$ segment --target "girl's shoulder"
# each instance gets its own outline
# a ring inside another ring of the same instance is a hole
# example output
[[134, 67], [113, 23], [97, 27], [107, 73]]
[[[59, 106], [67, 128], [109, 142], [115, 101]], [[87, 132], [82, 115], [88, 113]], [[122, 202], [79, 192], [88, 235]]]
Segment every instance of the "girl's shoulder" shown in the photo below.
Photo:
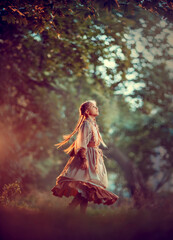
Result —
[[82, 124], [81, 127], [82, 128], [87, 128], [88, 130], [92, 130], [92, 126], [89, 120], [85, 119]]
[[89, 121], [90, 120], [85, 119], [82, 124], [83, 126], [90, 127], [91, 125]]

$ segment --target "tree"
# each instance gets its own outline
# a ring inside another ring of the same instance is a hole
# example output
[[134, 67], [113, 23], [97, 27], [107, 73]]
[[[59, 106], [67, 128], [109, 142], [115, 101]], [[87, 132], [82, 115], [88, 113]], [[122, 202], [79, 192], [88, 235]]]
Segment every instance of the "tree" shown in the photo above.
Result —
[[[153, 160], [156, 156], [160, 156], [160, 160], [163, 164], [161, 170], [163, 174], [163, 177], [154, 190], [157, 191], [167, 182], [172, 178], [172, 148], [171, 144], [172, 140], [172, 83], [171, 52], [173, 47], [170, 41], [170, 38], [172, 30], [172, 25], [160, 20], [152, 15], [144, 13], [143, 16], [141, 12], [140, 18], [136, 18], [133, 27], [132, 37], [127, 36], [131, 45], [131, 51], [133, 52], [134, 58], [132, 61], [133, 67], [130, 72], [133, 77], [129, 82], [132, 84], [140, 84], [140, 88], [132, 90], [134, 91], [126, 95], [126, 89], [119, 85], [118, 87], [123, 92], [125, 92], [125, 97], [126, 101], [130, 101], [136, 99], [136, 110], [133, 110], [133, 114], [128, 112], [127, 117], [123, 111], [118, 119], [122, 122], [115, 121], [115, 125], [113, 133], [114, 139], [118, 138], [118, 147], [123, 148], [128, 157], [134, 162], [137, 167], [141, 172], [145, 182], [152, 176], [156, 174], [158, 170], [154, 169], [153, 164]], [[165, 155], [157, 151], [160, 147], [165, 150]], [[138, 33], [139, 41], [135, 37], [135, 31], [140, 31], [140, 36]], [[120, 120], [123, 118], [127, 120], [124, 121]]]
[[[68, 133], [74, 128], [73, 123], [77, 120], [77, 116], [78, 103], [88, 99], [88, 91], [91, 96], [104, 103], [103, 93], [108, 95], [110, 91], [108, 86], [98, 67], [104, 67], [104, 60], [109, 59], [116, 53], [115, 49], [109, 49], [109, 44], [121, 47], [125, 57], [117, 61], [117, 72], [125, 72], [128, 65], [122, 63], [130, 62], [130, 52], [122, 39], [123, 34], [127, 31], [127, 25], [121, 26], [119, 19], [113, 19], [111, 23], [117, 25], [108, 29], [110, 17], [100, 17], [97, 21], [89, 20], [84, 22], [78, 17], [70, 16], [72, 17], [62, 19], [61, 27], [62, 31], [61, 37], [57, 38], [48, 30], [44, 30], [41, 34], [33, 35], [31, 29], [21, 27], [15, 24], [8, 24], [1, 21], [1, 66], [0, 70], [1, 82], [0, 88], [1, 126], [3, 133], [2, 139], [3, 143], [3, 152], [1, 164], [1, 185], [13, 179], [21, 178], [24, 184], [36, 181], [40, 174], [38, 169], [39, 161], [43, 161], [57, 155], [56, 150], [53, 146], [57, 141], [60, 141], [65, 128]], [[119, 33], [117, 36], [115, 30], [119, 29]], [[56, 165], [55, 161], [51, 162], [52, 166]], [[110, 76], [115, 73], [110, 71]], [[24, 160], [28, 163], [23, 164]]]
[[42, 1], [32, 1], [32, 3], [28, 3], [26, 0], [21, 2], [17, 1], [9, 1], [6, 0], [0, 3], [0, 12], [2, 20], [10, 23], [22, 25], [31, 27], [34, 32], [41, 32], [48, 28], [50, 30], [57, 32], [57, 34], [61, 34], [61, 22], [63, 18], [69, 19], [73, 15], [77, 15], [84, 19], [90, 18], [97, 17], [99, 13], [99, 8], [103, 11], [107, 10], [111, 12], [116, 12], [117, 15], [123, 13], [127, 14], [131, 13], [133, 15], [135, 7], [140, 7], [152, 12], [159, 14], [170, 21], [173, 21], [173, 6], [172, 1], [168, 0], [153, 1], [147, 0], [127, 0], [123, 1], [119, 0], [97, 0], [93, 1], [89, 0], [80, 0], [76, 1], [68, 0], [54, 1], [56, 0]]

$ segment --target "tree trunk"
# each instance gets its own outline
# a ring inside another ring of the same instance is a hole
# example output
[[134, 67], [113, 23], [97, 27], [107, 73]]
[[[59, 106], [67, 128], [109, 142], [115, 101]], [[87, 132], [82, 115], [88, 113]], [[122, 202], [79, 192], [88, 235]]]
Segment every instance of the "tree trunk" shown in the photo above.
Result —
[[134, 200], [135, 207], [141, 207], [152, 198], [152, 192], [148, 187], [143, 178], [142, 174], [139, 169], [137, 169], [134, 163], [123, 153], [115, 146], [114, 145], [110, 145], [109, 147], [108, 145], [108, 150], [106, 154], [108, 158], [116, 159], [114, 160], [118, 163], [124, 174], [124, 176], [127, 182], [127, 186]]

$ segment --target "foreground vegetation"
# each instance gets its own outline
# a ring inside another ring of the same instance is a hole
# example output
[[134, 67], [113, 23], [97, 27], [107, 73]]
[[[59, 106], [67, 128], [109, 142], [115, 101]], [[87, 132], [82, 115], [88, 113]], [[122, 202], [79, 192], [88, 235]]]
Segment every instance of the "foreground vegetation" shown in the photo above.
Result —
[[135, 208], [131, 199], [119, 199], [113, 206], [96, 205], [89, 203], [86, 215], [81, 215], [78, 207], [73, 213], [66, 209], [67, 205], [71, 200], [71, 198], [58, 198], [52, 195], [49, 190], [45, 191], [33, 190], [26, 194], [21, 193], [17, 183], [13, 185], [13, 195], [10, 191], [11, 186], [7, 185], [4, 189], [3, 199], [1, 194], [0, 214], [1, 218], [0, 223], [1, 228], [0, 233], [0, 239], [5, 240], [9, 240], [14, 239], [18, 240], [23, 239], [27, 240], [32, 239], [42, 240], [47, 239], [102, 239], [119, 239], [132, 240], [136, 239], [159, 240], [170, 239], [173, 234], [173, 208], [172, 204], [173, 200], [173, 196], [169, 193], [162, 193], [143, 205], [143, 207]]
[[144, 208], [139, 210], [139, 209], [124, 207], [110, 207], [93, 209], [93, 208], [89, 206], [86, 216], [81, 216], [78, 211], [73, 213], [68, 211], [63, 208], [53, 208], [45, 205], [44, 208], [35, 210], [30, 210], [8, 207], [0, 208], [1, 220], [1, 239], [5, 240], [16, 239], [38, 239], [52, 239], [50, 240], [59, 239], [111, 239], [109, 238], [118, 239], [124, 239], [128, 240], [133, 239], [150, 239], [154, 240], [161, 239], [170, 239], [173, 234], [173, 214], [172, 216], [173, 208], [168, 210], [165, 205], [163, 208], [149, 209]]

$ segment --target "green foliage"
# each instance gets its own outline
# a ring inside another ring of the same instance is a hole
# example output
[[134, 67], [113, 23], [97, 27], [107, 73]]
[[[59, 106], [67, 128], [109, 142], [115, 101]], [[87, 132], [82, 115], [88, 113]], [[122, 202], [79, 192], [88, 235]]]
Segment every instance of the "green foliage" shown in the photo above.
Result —
[[21, 190], [20, 185], [17, 180], [13, 183], [9, 184], [5, 184], [3, 187], [3, 191], [0, 197], [0, 204], [5, 205], [15, 206], [16, 204], [15, 199], [16, 201], [16, 197], [20, 194], [21, 194]]
[[[112, 125], [112, 141], [115, 141], [117, 144], [137, 166], [142, 171], [143, 177], [147, 180], [150, 176], [154, 176], [160, 171], [153, 168], [153, 160], [160, 157], [160, 163], [163, 167], [159, 170], [166, 176], [171, 176], [170, 172], [172, 168], [172, 158], [173, 154], [171, 145], [172, 139], [172, 94], [172, 64], [171, 60], [173, 46], [170, 40], [172, 29], [172, 24], [161, 21], [154, 15], [141, 11], [135, 18], [135, 23], [133, 26], [133, 32], [128, 36], [129, 42], [133, 56], [132, 62], [133, 68], [129, 69], [132, 76], [128, 83], [134, 87], [139, 84], [141, 87], [127, 94], [128, 89], [127, 86], [119, 85], [120, 92], [117, 91], [117, 96], [121, 96], [120, 91], [124, 96], [118, 104], [119, 108], [118, 115]], [[157, 151], [161, 146], [166, 152], [164, 156]], [[138, 32], [135, 36], [135, 32], [140, 31], [140, 37], [138, 40]], [[135, 104], [135, 109], [130, 108]]]
[[173, 20], [172, 16], [173, 8], [171, 1], [162, 1], [137, 0], [139, 1], [131, 0], [122, 1], [120, 0], [101, 0], [89, 1], [85, 0], [73, 1], [69, 0], [55, 1], [40, 1], [42, 2], [35, 1], [30, 4], [26, 0], [21, 2], [19, 1], [5, 1], [1, 2], [0, 7], [0, 14], [2, 21], [7, 21], [9, 25], [11, 23], [23, 26], [30, 26], [35, 33], [41, 33], [48, 28], [48, 29], [52, 29], [55, 33], [59, 34], [60, 32], [62, 20], [65, 18], [69, 19], [72, 15], [77, 16], [83, 20], [94, 18], [99, 16], [99, 10], [103, 11], [108, 10], [109, 12], [113, 12], [117, 14], [134, 15], [135, 9], [136, 7], [140, 7], [152, 12], [159, 14], [170, 21]]
[[[81, 102], [94, 97], [99, 103], [104, 104], [111, 91], [101, 72], [100, 67], [104, 68], [104, 60], [108, 60], [116, 55], [116, 50], [109, 47], [114, 45], [118, 48], [122, 47], [124, 57], [117, 60], [116, 66], [109, 74], [112, 79], [112, 84], [114, 84], [114, 76], [116, 72], [125, 72], [128, 67], [124, 62], [130, 62], [130, 52], [122, 39], [124, 32], [127, 32], [127, 25], [121, 26], [120, 20], [113, 16], [102, 15], [96, 20], [89, 20], [84, 22], [77, 16], [69, 16], [69, 18], [62, 18], [60, 27], [61, 35], [58, 39], [51, 30], [45, 30], [40, 34], [34, 35], [30, 29], [16, 26], [18, 25], [1, 23], [2, 30], [1, 35], [1, 48], [0, 50], [2, 58], [0, 72], [1, 76], [0, 97], [1, 138], [2, 148], [1, 172], [0, 176], [1, 187], [10, 180], [13, 181], [16, 177], [21, 179], [23, 184], [34, 183], [43, 175], [39, 171], [39, 164], [34, 164], [34, 162], [45, 161], [50, 158], [52, 159], [52, 167], [61, 161], [62, 165], [66, 157], [61, 152], [57, 152], [54, 146], [55, 143], [62, 140], [62, 135], [73, 130], [78, 117], [78, 109]], [[106, 97], [103, 99], [103, 92]], [[9, 172], [6, 170], [8, 165]]]

